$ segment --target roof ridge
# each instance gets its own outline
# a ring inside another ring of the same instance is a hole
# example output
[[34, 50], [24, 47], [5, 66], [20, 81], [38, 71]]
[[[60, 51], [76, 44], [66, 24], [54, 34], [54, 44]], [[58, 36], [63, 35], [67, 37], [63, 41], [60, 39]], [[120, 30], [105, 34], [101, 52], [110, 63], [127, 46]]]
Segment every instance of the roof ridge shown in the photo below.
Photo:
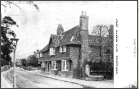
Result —
[[75, 26], [68, 30], [63, 32], [62, 34], [63, 34], [71, 30], [76, 30], [73, 28], [76, 28], [80, 26], [78, 25], [76, 26]]

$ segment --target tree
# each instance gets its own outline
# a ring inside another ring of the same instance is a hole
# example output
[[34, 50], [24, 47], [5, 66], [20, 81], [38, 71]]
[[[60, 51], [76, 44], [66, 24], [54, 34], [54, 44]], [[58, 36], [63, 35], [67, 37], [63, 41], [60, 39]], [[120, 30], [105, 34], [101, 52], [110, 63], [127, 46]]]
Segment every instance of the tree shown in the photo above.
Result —
[[103, 37], [107, 37], [109, 34], [109, 30], [107, 25], [98, 25], [94, 26], [92, 31], [91, 34], [94, 35]]
[[28, 62], [29, 66], [37, 67], [38, 65], [38, 60], [35, 55], [30, 55], [28, 58]]
[[[20, 7], [20, 4], [16, 4], [16, 2], [14, 1], [4, 1], [1, 3], [1, 7], [2, 5], [6, 10], [8, 6], [11, 8], [12, 8], [12, 5], [18, 8], [22, 11], [24, 12], [23, 8]], [[35, 1], [18, 1], [18, 3], [20, 3], [24, 2], [29, 5], [33, 6], [37, 11], [40, 11], [38, 5], [33, 2]]]
[[28, 67], [28, 63], [26, 59], [21, 59], [21, 65], [26, 67], [27, 65]]
[[[10, 36], [14, 36], [13, 37], [17, 35], [10, 29], [11, 26], [16, 25], [16, 22], [9, 16], [5, 16], [3, 19], [2, 17], [3, 13], [1, 11], [1, 20], [2, 18], [1, 22], [1, 58], [5, 59], [2, 61], [8, 61], [6, 62], [2, 62], [5, 64], [9, 63], [9, 61], [11, 61], [10, 53], [12, 52], [13, 46], [12, 48], [12, 43], [9, 38]], [[4, 11], [5, 11], [9, 8], [6, 7], [9, 7], [13, 9], [12, 7], [14, 6], [18, 8], [19, 9], [24, 12], [24, 10], [20, 5], [22, 4], [17, 4], [16, 2], [12, 1], [2, 1], [1, 3], [1, 7], [4, 7]], [[26, 2], [26, 4], [33, 6], [38, 12], [39, 10], [39, 9], [38, 5], [33, 2], [35, 1], [18, 1], [18, 3]]]
[[[112, 78], [113, 76], [113, 32], [114, 28], [113, 30], [113, 25], [108, 26], [104, 25], [98, 25], [94, 27], [92, 33], [93, 35], [97, 36], [97, 38], [99, 42], [99, 52], [100, 60], [99, 62], [95, 62], [89, 65], [91, 65], [91, 70], [96, 71], [97, 74], [102, 74], [106, 77], [104, 78]], [[104, 57], [104, 59], [106, 60], [102, 61]]]
[[112, 48], [113, 50], [113, 30], [112, 26], [114, 25], [110, 25], [110, 29], [109, 26], [105, 25], [95, 25], [97, 26], [93, 27], [92, 35], [98, 36], [99, 46], [99, 55], [102, 62], [102, 56], [104, 52], [102, 52], [104, 46], [107, 50], [106, 49], [105, 54], [108, 54], [110, 57], [110, 53], [114, 52], [113, 51]]
[[10, 27], [15, 25], [18, 26], [14, 20], [10, 17], [8, 16], [6, 16], [2, 19], [1, 24], [1, 58], [5, 60], [6, 61], [10, 62], [11, 60], [11, 59], [10, 55], [13, 50], [12, 41], [8, 38], [12, 37], [15, 37], [16, 36], [15, 32], [10, 29]]

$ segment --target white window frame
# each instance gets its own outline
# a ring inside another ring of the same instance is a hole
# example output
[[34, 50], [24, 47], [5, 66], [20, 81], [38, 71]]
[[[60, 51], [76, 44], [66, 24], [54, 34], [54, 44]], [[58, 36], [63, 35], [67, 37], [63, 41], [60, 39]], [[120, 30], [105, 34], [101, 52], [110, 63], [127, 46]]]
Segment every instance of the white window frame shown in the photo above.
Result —
[[62, 46], [62, 48], [60, 45], [60, 53], [66, 52], [66, 46]]
[[[61, 62], [62, 66], [62, 71], [69, 71], [69, 66], [70, 68], [68, 60], [62, 60], [62, 64]], [[68, 64], [68, 68], [67, 70], [67, 66]]]
[[51, 55], [55, 55], [55, 48], [50, 48], [49, 53]]
[[56, 61], [52, 61], [52, 70], [57, 70], [57, 62]]
[[40, 53], [40, 57], [43, 57], [43, 55], [44, 54]]

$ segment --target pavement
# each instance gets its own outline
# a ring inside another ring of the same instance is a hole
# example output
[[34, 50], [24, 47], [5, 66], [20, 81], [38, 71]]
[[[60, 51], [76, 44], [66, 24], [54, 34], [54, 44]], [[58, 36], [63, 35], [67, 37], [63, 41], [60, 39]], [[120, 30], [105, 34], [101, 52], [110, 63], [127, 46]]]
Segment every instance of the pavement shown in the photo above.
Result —
[[13, 88], [13, 87], [10, 83], [5, 77], [5, 76], [7, 73], [8, 72], [12, 69], [9, 69], [9, 70], [1, 72], [1, 88]]
[[42, 73], [40, 70], [29, 71], [25, 70], [25, 71], [36, 74], [38, 75], [47, 77], [61, 81], [72, 83], [82, 85], [86, 87], [90, 87], [95, 88], [93, 87], [98, 88], [113, 88], [114, 87], [114, 83], [113, 80], [101, 81], [88, 81], [79, 79], [71, 78], [63, 77], [55, 75], [47, 74]]

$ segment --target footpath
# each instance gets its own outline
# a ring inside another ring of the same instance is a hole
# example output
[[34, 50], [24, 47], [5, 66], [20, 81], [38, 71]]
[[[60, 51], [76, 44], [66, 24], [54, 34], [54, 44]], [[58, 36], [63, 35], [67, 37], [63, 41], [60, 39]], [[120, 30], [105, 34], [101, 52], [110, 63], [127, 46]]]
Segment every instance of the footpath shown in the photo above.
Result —
[[82, 85], [86, 87], [84, 88], [113, 88], [114, 86], [114, 81], [112, 80], [98, 81], [88, 81], [79, 79], [71, 78], [63, 77], [55, 75], [47, 74], [43, 73], [39, 70], [30, 71], [24, 70], [25, 71], [36, 74], [37, 75], [38, 75], [50, 78], [61, 81], [72, 83]]
[[11, 69], [1, 72], [1, 88], [13, 88], [13, 87], [10, 83], [5, 77], [5, 76], [12, 68]]

